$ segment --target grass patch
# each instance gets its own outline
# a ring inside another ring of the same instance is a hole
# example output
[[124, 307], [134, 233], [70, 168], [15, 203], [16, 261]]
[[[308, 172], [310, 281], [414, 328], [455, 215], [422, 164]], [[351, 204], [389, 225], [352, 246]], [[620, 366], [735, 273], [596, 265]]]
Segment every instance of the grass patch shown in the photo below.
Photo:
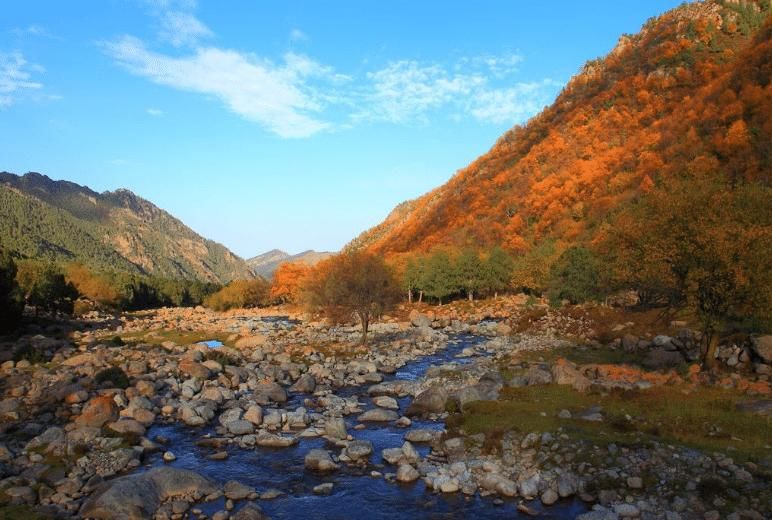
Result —
[[0, 520], [17, 520], [21, 519], [30, 520], [48, 520], [54, 518], [52, 515], [45, 515], [36, 511], [29, 506], [23, 505], [0, 505]]
[[214, 340], [222, 342], [224, 346], [230, 347], [234, 347], [234, 342], [228, 339], [233, 333], [221, 331], [185, 331], [164, 329], [160, 330], [142, 331], [125, 334], [121, 337], [122, 341], [127, 342], [141, 342], [159, 345], [167, 341], [171, 341], [178, 345], [192, 345], [203, 341]]
[[[470, 403], [462, 413], [455, 414], [448, 426], [462, 428], [469, 434], [483, 433], [487, 436], [500, 436], [501, 432], [513, 430], [525, 433], [532, 431], [555, 431], [561, 427], [572, 439], [585, 440], [603, 445], [610, 443], [627, 444], [643, 440], [657, 440], [664, 443], [685, 445], [708, 452], [734, 449], [732, 456], [738, 460], [758, 460], [771, 454], [772, 430], [769, 419], [736, 410], [735, 405], [743, 397], [734, 391], [715, 388], [702, 388], [690, 391], [683, 386], [662, 386], [643, 391], [627, 392], [615, 392], [608, 394], [578, 393], [568, 386], [548, 385], [504, 389], [500, 401], [485, 401]], [[590, 422], [575, 418], [559, 419], [556, 413], [566, 408], [575, 414], [594, 405], [601, 406], [606, 419], [602, 422]]]
[[543, 360], [547, 362], [553, 362], [560, 358], [564, 358], [578, 365], [593, 364], [640, 365], [646, 352], [627, 352], [620, 348], [612, 348], [608, 346], [591, 346], [579, 345], [562, 347], [539, 351], [525, 351], [518, 353], [517, 359], [521, 361], [536, 362]]

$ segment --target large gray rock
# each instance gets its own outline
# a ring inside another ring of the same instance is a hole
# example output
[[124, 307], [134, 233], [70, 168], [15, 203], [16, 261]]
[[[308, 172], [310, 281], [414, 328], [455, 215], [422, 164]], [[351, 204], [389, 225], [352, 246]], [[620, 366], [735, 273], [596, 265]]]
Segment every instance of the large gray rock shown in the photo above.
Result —
[[395, 411], [381, 408], [375, 408], [366, 411], [357, 417], [358, 421], [363, 422], [388, 422], [395, 421], [400, 417]]
[[323, 449], [311, 449], [306, 455], [304, 460], [305, 468], [322, 472], [333, 471], [338, 469], [338, 465], [334, 463], [328, 451]]
[[435, 386], [425, 390], [416, 396], [416, 397], [407, 409], [406, 415], [411, 416], [418, 416], [430, 413], [441, 413], [445, 411], [446, 403], [448, 399], [448, 391], [444, 388], [439, 386]]
[[346, 439], [347, 437], [346, 425], [344, 419], [339, 417], [330, 417], [325, 420], [325, 435], [335, 439]]
[[772, 335], [767, 335], [756, 337], [752, 339], [753, 348], [754, 352], [768, 364], [772, 364]]
[[313, 393], [316, 387], [316, 381], [313, 375], [306, 373], [299, 378], [290, 388], [290, 391], [294, 392], [303, 393]]
[[101, 519], [130, 520], [152, 518], [162, 502], [175, 497], [190, 496], [202, 497], [218, 492], [217, 487], [212, 481], [192, 471], [169, 467], [161, 467], [139, 474], [122, 477], [106, 482], [98, 487], [95, 491], [84, 503], [80, 510], [80, 516], [88, 518]]
[[641, 364], [646, 368], [654, 370], [672, 368], [676, 367], [686, 361], [681, 352], [666, 350], [663, 348], [656, 348], [648, 351]]

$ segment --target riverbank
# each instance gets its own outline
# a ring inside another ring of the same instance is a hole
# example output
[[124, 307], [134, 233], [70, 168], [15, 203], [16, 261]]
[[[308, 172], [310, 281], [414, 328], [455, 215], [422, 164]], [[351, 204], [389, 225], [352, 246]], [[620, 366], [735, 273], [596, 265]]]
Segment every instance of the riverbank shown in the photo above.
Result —
[[[762, 345], [722, 346], [722, 370], [705, 372], [692, 362], [697, 334], [680, 322], [654, 329], [644, 318], [631, 323], [630, 316], [607, 316], [607, 308], [551, 311], [518, 297], [505, 300], [431, 308], [403, 308], [373, 326], [373, 344], [365, 348], [356, 345], [359, 333], [356, 326], [330, 328], [296, 312], [286, 320], [276, 310], [215, 313], [201, 309], [166, 309], [111, 318], [92, 314], [71, 330], [40, 330], [5, 347], [36, 355], [2, 363], [0, 466], [6, 516], [30, 507], [42, 514], [112, 518], [120, 511], [127, 517], [187, 518], [243, 518], [311, 516], [347, 518], [369, 506], [368, 517], [433, 513], [498, 517], [542, 511], [552, 517], [571, 518], [591, 508], [596, 518], [635, 516], [660, 518], [764, 517], [770, 514], [769, 366]], [[213, 349], [198, 342], [215, 339], [223, 345]]]

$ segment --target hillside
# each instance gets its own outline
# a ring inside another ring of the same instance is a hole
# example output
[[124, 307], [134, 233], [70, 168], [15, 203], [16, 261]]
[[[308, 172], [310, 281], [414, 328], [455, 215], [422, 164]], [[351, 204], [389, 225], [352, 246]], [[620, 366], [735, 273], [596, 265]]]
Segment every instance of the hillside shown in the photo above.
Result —
[[308, 250], [295, 255], [291, 255], [284, 251], [275, 249], [251, 258], [246, 261], [255, 274], [267, 278], [271, 278], [278, 267], [284, 263], [300, 263], [308, 265], [314, 265], [322, 260], [332, 255], [333, 253]]
[[23, 257], [44, 258], [60, 261], [77, 261], [99, 270], [120, 271], [149, 274], [172, 278], [182, 278], [224, 283], [233, 279], [254, 276], [245, 262], [220, 244], [203, 238], [168, 213], [127, 190], [99, 193], [71, 182], [54, 180], [37, 173], [27, 173], [23, 177], [2, 171], [0, 175], [0, 242], [3, 247]]
[[548, 239], [566, 245], [594, 242], [612, 222], [616, 213], [670, 176], [726, 176], [732, 184], [747, 181], [769, 182], [772, 135], [772, 57], [770, 1], [708, 1], [686, 4], [648, 21], [637, 35], [623, 35], [608, 56], [590, 62], [568, 83], [555, 102], [523, 126], [517, 126], [504, 134], [492, 148], [440, 187], [415, 200], [400, 204], [382, 223], [358, 236], [347, 248], [366, 248], [388, 255], [426, 251], [436, 247], [486, 246], [498, 244], [515, 253], [527, 251]]

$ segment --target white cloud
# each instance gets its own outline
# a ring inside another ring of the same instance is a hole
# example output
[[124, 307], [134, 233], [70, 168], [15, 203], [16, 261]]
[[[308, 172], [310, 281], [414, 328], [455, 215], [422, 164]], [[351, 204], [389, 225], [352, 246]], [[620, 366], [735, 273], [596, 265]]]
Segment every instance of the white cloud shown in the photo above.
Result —
[[167, 11], [162, 13], [160, 18], [161, 28], [159, 36], [164, 40], [177, 47], [192, 45], [197, 44], [199, 40], [213, 35], [212, 31], [203, 23], [190, 13], [181, 11]]
[[511, 87], [498, 89], [482, 90], [470, 100], [468, 109], [472, 116], [481, 121], [495, 123], [508, 123], [524, 121], [537, 113], [550, 102], [560, 83], [547, 79], [539, 82], [518, 83]]
[[367, 119], [384, 120], [394, 122], [403, 122], [415, 118], [423, 118], [428, 111], [453, 102], [456, 99], [467, 96], [478, 86], [486, 82], [482, 76], [462, 74], [451, 75], [438, 64], [422, 65], [415, 61], [400, 61], [390, 63], [384, 69], [366, 74], [371, 83], [371, 91], [365, 95], [365, 111], [355, 116]]
[[20, 98], [30, 91], [40, 90], [43, 86], [42, 83], [32, 80], [33, 73], [42, 73], [44, 70], [41, 66], [29, 63], [20, 52], [16, 51], [9, 53], [0, 53], [0, 108], [10, 106]]
[[146, 110], [147, 114], [152, 115], [150, 116], [158, 117], [164, 115], [163, 111], [157, 108], [149, 108], [147, 109]]
[[301, 29], [295, 28], [291, 30], [289, 37], [291, 41], [297, 42], [306, 41], [310, 39]]
[[193, 54], [180, 57], [175, 57], [148, 50], [141, 41], [133, 37], [126, 36], [115, 41], [104, 44], [107, 53], [134, 74], [145, 77], [156, 83], [187, 91], [211, 95], [219, 99], [232, 111], [248, 119], [259, 123], [281, 137], [307, 137], [328, 127], [329, 123], [322, 121], [314, 115], [322, 110], [322, 102], [305, 83], [311, 78], [329, 76], [330, 70], [301, 55], [289, 54], [285, 56], [283, 65], [232, 50], [213, 48], [197, 48]]
[[422, 64], [415, 61], [399, 61], [390, 63], [383, 69], [368, 73], [367, 77], [371, 84], [365, 89], [363, 108], [352, 116], [354, 120], [386, 121], [400, 123], [416, 120], [425, 121], [432, 110], [449, 110], [451, 119], [458, 121], [465, 115], [481, 121], [499, 124], [520, 122], [535, 114], [549, 102], [559, 84], [551, 80], [538, 82], [516, 83], [500, 81], [502, 77], [515, 71], [522, 58], [518, 53], [499, 56], [490, 55], [461, 58], [449, 67], [436, 63]]

